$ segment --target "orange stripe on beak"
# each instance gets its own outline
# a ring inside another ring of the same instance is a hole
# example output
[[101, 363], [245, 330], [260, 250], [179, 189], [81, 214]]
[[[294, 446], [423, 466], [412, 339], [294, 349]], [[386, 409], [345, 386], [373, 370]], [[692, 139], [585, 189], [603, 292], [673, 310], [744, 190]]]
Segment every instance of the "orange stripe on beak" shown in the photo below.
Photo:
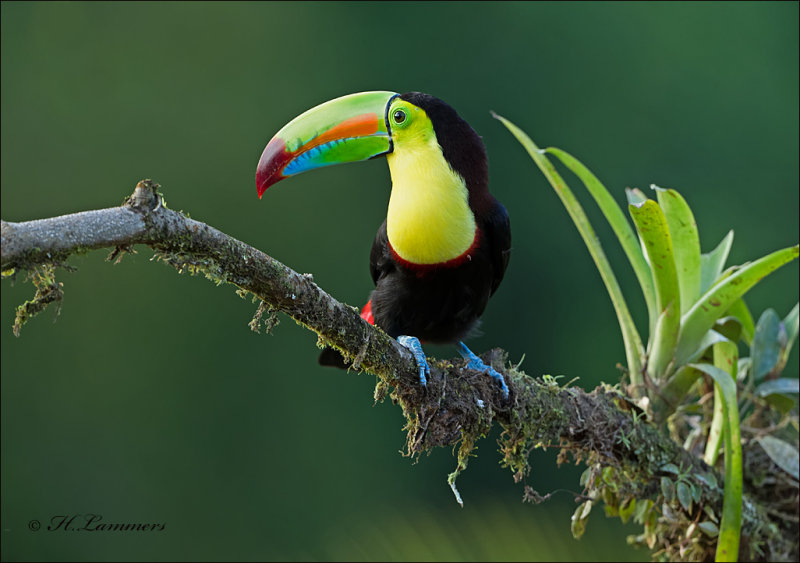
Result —
[[305, 152], [317, 146], [322, 145], [335, 140], [367, 136], [372, 135], [378, 132], [380, 122], [378, 116], [373, 113], [368, 113], [355, 116], [345, 120], [333, 127], [322, 133], [305, 144], [299, 152]]

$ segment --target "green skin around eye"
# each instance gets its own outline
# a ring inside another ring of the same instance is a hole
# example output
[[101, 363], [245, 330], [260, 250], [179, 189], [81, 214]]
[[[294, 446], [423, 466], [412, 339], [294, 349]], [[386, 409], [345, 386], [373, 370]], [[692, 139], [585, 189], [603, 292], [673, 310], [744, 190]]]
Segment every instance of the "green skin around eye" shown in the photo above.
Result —
[[405, 106], [405, 102], [397, 102], [389, 110], [391, 125], [396, 128], [406, 128], [411, 123], [412, 119], [411, 120], [412, 113], [409, 108]]

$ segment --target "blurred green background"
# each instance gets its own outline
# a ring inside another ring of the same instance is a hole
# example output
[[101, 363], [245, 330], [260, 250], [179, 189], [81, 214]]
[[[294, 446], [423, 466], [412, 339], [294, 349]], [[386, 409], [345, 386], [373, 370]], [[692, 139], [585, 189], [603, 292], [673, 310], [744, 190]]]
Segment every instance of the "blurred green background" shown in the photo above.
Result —
[[[619, 378], [614, 364], [625, 360], [613, 309], [588, 253], [556, 196], [510, 133], [488, 113], [493, 109], [523, 127], [540, 146], [558, 145], [585, 161], [623, 203], [625, 186], [646, 188], [652, 183], [679, 189], [695, 211], [704, 252], [713, 248], [731, 227], [737, 232], [730, 260], [738, 264], [798, 241], [798, 3], [30, 3], [2, 2], [2, 219], [20, 221], [119, 204], [142, 177], [160, 181], [169, 204], [267, 252], [300, 272], [313, 272], [316, 281], [338, 299], [361, 306], [372, 288], [367, 266], [373, 234], [384, 218], [390, 183], [385, 161], [325, 169], [279, 184], [258, 201], [254, 183], [255, 165], [267, 140], [288, 120], [328, 98], [365, 90], [425, 91], [448, 101], [482, 135], [489, 152], [492, 190], [511, 212], [514, 243], [510, 269], [483, 319], [484, 335], [470, 343], [476, 352], [500, 345], [531, 375], [563, 374], [587, 389]], [[431, 560], [620, 560], [649, 558], [624, 543], [637, 528], [593, 513], [585, 538], [573, 541], [568, 528], [581, 467], [555, 467], [555, 452], [535, 452], [529, 483], [541, 493], [565, 489], [540, 506], [522, 505], [522, 489], [497, 462], [496, 433], [485, 439], [458, 484], [467, 506], [460, 510], [444, 480], [456, 462], [444, 448], [415, 462], [398, 454], [404, 443], [400, 410], [389, 403], [372, 406], [373, 377], [318, 368], [315, 336], [285, 317], [272, 336], [256, 335], [246, 327], [256, 307], [232, 291], [150, 261], [151, 251], [142, 247], [115, 267], [104, 263], [105, 251], [71, 259], [76, 272], [59, 274], [67, 295], [57, 323], [50, 309], [12, 337], [14, 308], [34, 293], [21, 279], [2, 284], [2, 555], [4, 560], [236, 559]], [[28, 521], [82, 513], [100, 513], [106, 522], [166, 522], [163, 533], [30, 532]], [[769, 277], [747, 299], [756, 313], [771, 305], [783, 317], [797, 300], [797, 262]], [[640, 323], [646, 314], [634, 278], [603, 220], [567, 175], [582, 198]], [[787, 372], [798, 373], [795, 350]]]

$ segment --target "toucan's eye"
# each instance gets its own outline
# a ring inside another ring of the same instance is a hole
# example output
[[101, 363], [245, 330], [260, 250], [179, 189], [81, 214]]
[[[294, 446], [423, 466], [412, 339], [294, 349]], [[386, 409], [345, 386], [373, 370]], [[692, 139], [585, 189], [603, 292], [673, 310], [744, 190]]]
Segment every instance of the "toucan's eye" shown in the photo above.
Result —
[[402, 124], [406, 119], [406, 112], [400, 109], [398, 109], [394, 111], [393, 115], [393, 119], [396, 124]]

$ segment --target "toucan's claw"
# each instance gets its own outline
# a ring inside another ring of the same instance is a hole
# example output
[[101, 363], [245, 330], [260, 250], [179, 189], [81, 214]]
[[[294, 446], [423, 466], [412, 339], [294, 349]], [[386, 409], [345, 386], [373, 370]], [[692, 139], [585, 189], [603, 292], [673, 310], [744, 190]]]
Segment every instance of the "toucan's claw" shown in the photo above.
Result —
[[419, 370], [420, 382], [423, 387], [426, 387], [427, 383], [427, 378], [430, 374], [430, 368], [420, 342], [418, 338], [411, 336], [402, 335], [397, 337], [398, 343], [408, 349], [413, 355]]
[[468, 361], [467, 368], [482, 372], [487, 374], [497, 381], [498, 381], [503, 393], [504, 399], [508, 399], [509, 395], [509, 390], [503, 376], [493, 368], [487, 365], [466, 346], [462, 341], [457, 344], [458, 351], [463, 358]]

